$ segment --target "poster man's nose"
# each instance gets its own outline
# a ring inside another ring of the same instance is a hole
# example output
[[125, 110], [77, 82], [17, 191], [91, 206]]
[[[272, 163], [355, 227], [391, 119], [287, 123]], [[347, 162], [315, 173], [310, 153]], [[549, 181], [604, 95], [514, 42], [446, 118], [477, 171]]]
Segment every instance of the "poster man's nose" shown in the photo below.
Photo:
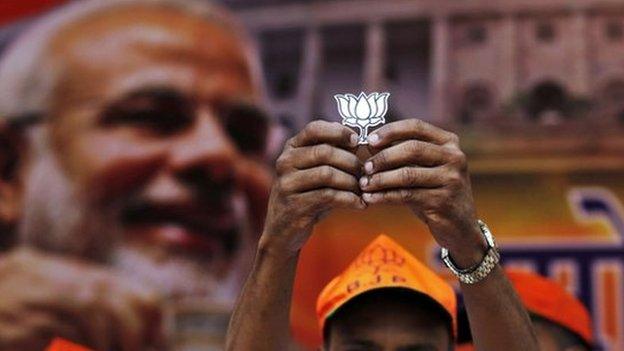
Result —
[[236, 147], [216, 116], [207, 109], [198, 109], [196, 119], [191, 130], [183, 135], [171, 146], [170, 155], [170, 165], [177, 172], [184, 173], [196, 171], [204, 172], [211, 177], [212, 181], [219, 181], [230, 177], [233, 170], [233, 163], [237, 152]]

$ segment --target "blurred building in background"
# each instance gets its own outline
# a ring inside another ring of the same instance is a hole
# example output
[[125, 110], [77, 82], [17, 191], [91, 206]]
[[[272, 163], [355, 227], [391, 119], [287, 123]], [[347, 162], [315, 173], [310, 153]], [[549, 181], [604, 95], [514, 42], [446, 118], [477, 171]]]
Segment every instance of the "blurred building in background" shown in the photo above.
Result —
[[[624, 85], [624, 5], [619, 1], [519, 1], [505, 0], [483, 1], [390, 0], [384, 1], [256, 1], [239, 11], [244, 21], [258, 36], [263, 53], [275, 111], [296, 114], [302, 123], [316, 115], [335, 116], [333, 104], [323, 101], [325, 96], [342, 91], [350, 92], [364, 87], [368, 90], [388, 90], [395, 94], [394, 105], [397, 118], [418, 115], [443, 124], [507, 124], [517, 122], [552, 124], [563, 123], [591, 111], [594, 120], [617, 124], [624, 123], [623, 89]], [[319, 107], [314, 102], [319, 99], [325, 104]], [[234, 4], [243, 2], [230, 0]]]
[[[287, 127], [295, 129], [316, 118], [338, 119], [332, 96], [336, 93], [382, 90], [392, 92], [390, 118], [419, 117], [464, 133], [469, 153], [480, 155], [484, 152], [493, 155], [503, 150], [508, 161], [511, 152], [559, 155], [574, 153], [575, 159], [569, 167], [611, 168], [613, 160], [607, 155], [624, 151], [624, 140], [619, 136], [624, 126], [624, 4], [617, 0], [530, 0], [524, 1], [502, 0], [477, 1], [437, 0], [373, 0], [311, 1], [261, 0], [255, 1], [225, 0], [235, 8], [258, 39], [266, 72], [271, 109]], [[476, 163], [476, 169], [489, 168], [492, 164], [485, 159]], [[523, 166], [517, 162], [497, 163], [497, 168]], [[595, 149], [606, 151], [598, 160], [595, 156]], [[558, 163], [571, 161], [557, 157]], [[588, 162], [578, 162], [580, 155]]]

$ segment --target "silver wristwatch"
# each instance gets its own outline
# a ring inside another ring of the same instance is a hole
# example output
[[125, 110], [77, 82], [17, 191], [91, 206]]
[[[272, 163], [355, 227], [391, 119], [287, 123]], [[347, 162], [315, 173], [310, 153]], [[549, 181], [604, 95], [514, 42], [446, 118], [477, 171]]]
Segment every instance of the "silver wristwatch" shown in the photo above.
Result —
[[478, 223], [480, 230], [484, 237], [488, 246], [486, 253], [481, 262], [474, 266], [466, 269], [461, 269], [456, 266], [452, 260], [447, 249], [442, 247], [441, 252], [441, 257], [444, 263], [461, 282], [467, 284], [474, 284], [482, 280], [490, 274], [492, 270], [496, 267], [500, 260], [500, 255], [496, 246], [494, 238], [491, 232], [487, 226], [483, 221], [478, 220]]

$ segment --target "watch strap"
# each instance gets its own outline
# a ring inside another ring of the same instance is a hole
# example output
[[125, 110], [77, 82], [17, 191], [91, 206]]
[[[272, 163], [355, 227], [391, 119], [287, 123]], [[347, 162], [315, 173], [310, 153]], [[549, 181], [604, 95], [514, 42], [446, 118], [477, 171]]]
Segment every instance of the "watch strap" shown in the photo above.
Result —
[[446, 248], [442, 248], [441, 257], [446, 266], [450, 269], [453, 274], [457, 276], [460, 282], [467, 284], [474, 284], [482, 280], [490, 274], [498, 264], [500, 261], [500, 255], [495, 244], [494, 238], [489, 229], [480, 219], [478, 222], [481, 232], [485, 238], [488, 246], [487, 250], [481, 262], [472, 267], [465, 269], [458, 268], [452, 260], [448, 251]]

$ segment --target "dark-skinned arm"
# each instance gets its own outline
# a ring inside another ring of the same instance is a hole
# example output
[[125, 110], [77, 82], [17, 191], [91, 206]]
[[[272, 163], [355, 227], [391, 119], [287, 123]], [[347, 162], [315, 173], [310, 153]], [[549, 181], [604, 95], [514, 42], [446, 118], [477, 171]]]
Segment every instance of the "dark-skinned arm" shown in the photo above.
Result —
[[[364, 202], [371, 204], [394, 204], [407, 205], [426, 224], [439, 245], [447, 248], [453, 261], [461, 268], [472, 267], [482, 261], [488, 247], [479, 229], [470, 183], [466, 158], [459, 145], [459, 138], [454, 134], [417, 119], [410, 119], [384, 125], [369, 136], [369, 140], [374, 154], [365, 163], [366, 176], [360, 179]], [[473, 285], [461, 284], [475, 346], [479, 351], [525, 351], [538, 350], [538, 346], [530, 319], [513, 288], [501, 269], [498, 265], [485, 279]]]
[[362, 165], [352, 151], [357, 142], [357, 135], [351, 130], [337, 123], [317, 121], [311, 123], [300, 133], [288, 141], [276, 164], [277, 178], [272, 187], [264, 230], [260, 240], [254, 264], [232, 316], [226, 340], [226, 351], [265, 351], [288, 350], [291, 344], [289, 315], [295, 274], [300, 251], [310, 236], [314, 225], [333, 208], [357, 208], [362, 209], [366, 207], [359, 194], [358, 176]]

